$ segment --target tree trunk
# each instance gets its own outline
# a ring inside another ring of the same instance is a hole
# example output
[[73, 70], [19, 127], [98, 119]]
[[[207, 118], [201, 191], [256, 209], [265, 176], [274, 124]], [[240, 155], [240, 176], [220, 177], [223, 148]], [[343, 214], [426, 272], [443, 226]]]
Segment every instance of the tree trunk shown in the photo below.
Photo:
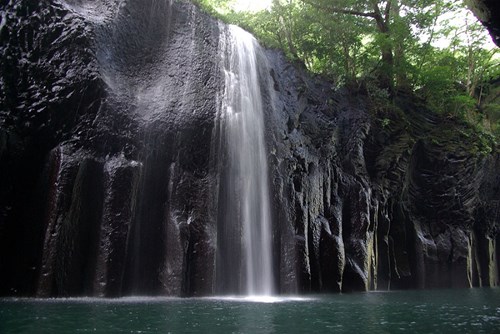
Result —
[[[390, 41], [390, 30], [388, 25], [390, 16], [390, 7], [387, 7], [383, 16], [378, 6], [378, 2], [373, 0], [374, 17], [379, 31], [384, 37], [384, 41], [380, 44], [381, 50], [381, 56], [382, 65], [378, 72], [378, 79], [379, 79], [381, 88], [388, 90], [389, 94], [393, 95], [394, 89], [394, 59], [393, 50]], [[387, 5], [390, 6], [390, 3]]]
[[[405, 65], [405, 58], [404, 39], [401, 35], [397, 35], [396, 37], [394, 55], [394, 66], [396, 86], [396, 90], [411, 90], [410, 86], [404, 65]], [[391, 9], [393, 17], [398, 23], [401, 18], [400, 15], [400, 6], [398, 1], [394, 1]]]

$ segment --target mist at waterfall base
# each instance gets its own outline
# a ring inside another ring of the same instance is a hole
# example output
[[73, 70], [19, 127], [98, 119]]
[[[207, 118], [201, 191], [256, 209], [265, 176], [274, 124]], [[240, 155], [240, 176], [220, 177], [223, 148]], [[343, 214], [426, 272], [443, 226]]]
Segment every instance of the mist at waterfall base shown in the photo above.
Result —
[[298, 333], [398, 333], [406, 332], [421, 333], [497, 333], [500, 326], [500, 289], [473, 289], [468, 290], [449, 290], [359, 293], [346, 295], [320, 296], [299, 299], [275, 298], [272, 303], [254, 302], [239, 298], [193, 298], [187, 299], [147, 298], [136, 297], [106, 300], [93, 298], [52, 300], [12, 299], [0, 300], [0, 333], [49, 333], [53, 334], [75, 332], [112, 333]]

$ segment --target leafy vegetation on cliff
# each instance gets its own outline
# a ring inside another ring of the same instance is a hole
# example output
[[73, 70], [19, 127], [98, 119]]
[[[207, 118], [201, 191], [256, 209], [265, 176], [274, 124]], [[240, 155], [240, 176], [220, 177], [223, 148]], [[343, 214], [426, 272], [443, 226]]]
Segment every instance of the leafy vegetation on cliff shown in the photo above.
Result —
[[411, 92], [424, 99], [430, 108], [446, 117], [464, 120], [481, 130], [500, 136], [500, 54], [497, 48], [484, 47], [489, 37], [482, 26], [460, 1], [398, 0], [381, 1], [363, 0], [273, 0], [270, 9], [256, 12], [242, 12], [233, 10], [234, 0], [197, 0], [202, 7], [229, 23], [240, 25], [253, 33], [264, 45], [282, 49], [290, 59], [303, 62], [311, 72], [326, 76], [339, 86], [346, 85], [355, 88], [366, 87], [370, 93], [379, 96], [393, 96], [402, 91]]

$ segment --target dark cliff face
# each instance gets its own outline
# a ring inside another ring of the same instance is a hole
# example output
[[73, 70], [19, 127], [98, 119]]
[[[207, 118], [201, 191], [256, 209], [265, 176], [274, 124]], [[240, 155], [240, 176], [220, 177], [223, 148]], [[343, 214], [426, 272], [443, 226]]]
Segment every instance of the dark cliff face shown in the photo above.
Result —
[[[300, 291], [344, 291], [369, 289], [492, 286], [498, 284], [498, 266], [496, 242], [499, 223], [498, 208], [499, 202], [498, 153], [477, 153], [485, 148], [477, 139], [470, 138], [465, 126], [430, 112], [420, 100], [407, 96], [396, 97], [396, 108], [377, 113], [378, 106], [365, 95], [340, 91], [332, 92], [327, 83], [312, 79], [290, 66], [278, 54], [270, 53], [275, 73], [271, 73], [276, 91], [275, 110], [271, 113], [273, 138], [271, 148], [275, 200], [281, 232], [281, 255], [295, 254], [297, 281]], [[288, 268], [285, 257], [281, 268]]]
[[[164, 1], [86, 1], [40, 2], [24, 1], [6, 5], [5, 24], [2, 28], [2, 59], [9, 71], [3, 72], [2, 119], [1, 267], [2, 294], [54, 295], [191, 294], [207, 294], [212, 292], [212, 267], [214, 258], [210, 168], [210, 146], [216, 110], [215, 94], [220, 86], [217, 54], [219, 30], [216, 22], [189, 4]], [[32, 111], [38, 104], [32, 99], [38, 99], [47, 105], [32, 112], [43, 121], [29, 123]], [[31, 45], [24, 41], [26, 35], [44, 45]]]
[[[217, 125], [218, 95], [224, 83], [220, 61], [219, 24], [189, 3], [164, 1], [23, 1], [2, 5], [1, 44], [2, 79], [0, 121], [0, 294], [51, 296], [80, 295], [117, 296], [130, 294], [193, 295], [214, 294], [216, 287], [217, 216], [221, 214], [213, 189], [217, 186]], [[399, 97], [397, 111], [381, 114], [367, 94], [333, 90], [328, 82], [309, 76], [304, 70], [287, 62], [278, 51], [266, 51], [270, 67], [260, 70], [264, 99], [273, 214], [273, 237], [276, 286], [282, 293], [376, 289], [487, 286], [498, 284], [499, 177], [500, 159], [497, 152], [480, 154], [481, 148], [465, 131], [453, 134], [451, 121], [431, 114], [420, 101], [408, 96]]]
[[492, 0], [467, 0], [466, 2], [468, 6], [485, 27], [488, 29], [493, 40], [497, 46], [500, 46], [500, 5], [498, 1]]

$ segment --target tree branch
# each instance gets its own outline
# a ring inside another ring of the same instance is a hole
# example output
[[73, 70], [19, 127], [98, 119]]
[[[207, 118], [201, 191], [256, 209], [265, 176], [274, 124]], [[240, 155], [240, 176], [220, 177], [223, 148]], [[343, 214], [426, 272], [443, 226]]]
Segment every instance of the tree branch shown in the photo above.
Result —
[[392, 1], [390, 0], [388, 0], [386, 6], [384, 13], [384, 20], [387, 24], [389, 22], [389, 18], [391, 9]]
[[385, 33], [389, 32], [388, 31], [388, 26], [384, 20], [382, 14], [378, 5], [378, 1], [376, 0], [371, 0], [374, 12], [374, 16], [373, 16], [376, 22], [380, 32]]
[[373, 12], [363, 12], [354, 10], [339, 8], [331, 6], [326, 6], [318, 3], [314, 1], [307, 0], [303, 0], [303, 2], [319, 9], [325, 10], [340, 14], [345, 14], [357, 16], [375, 18], [376, 16], [377, 15]]
[[371, 12], [361, 12], [352, 10], [340, 9], [342, 8], [329, 7], [329, 9], [333, 12], [337, 13], [353, 15], [358, 16], [375, 18], [375, 13]]
[[372, 0], [371, 2], [373, 7], [375, 18], [380, 19], [382, 19], [382, 15], [380, 11], [380, 9], [378, 5], [378, 1], [376, 0]]

